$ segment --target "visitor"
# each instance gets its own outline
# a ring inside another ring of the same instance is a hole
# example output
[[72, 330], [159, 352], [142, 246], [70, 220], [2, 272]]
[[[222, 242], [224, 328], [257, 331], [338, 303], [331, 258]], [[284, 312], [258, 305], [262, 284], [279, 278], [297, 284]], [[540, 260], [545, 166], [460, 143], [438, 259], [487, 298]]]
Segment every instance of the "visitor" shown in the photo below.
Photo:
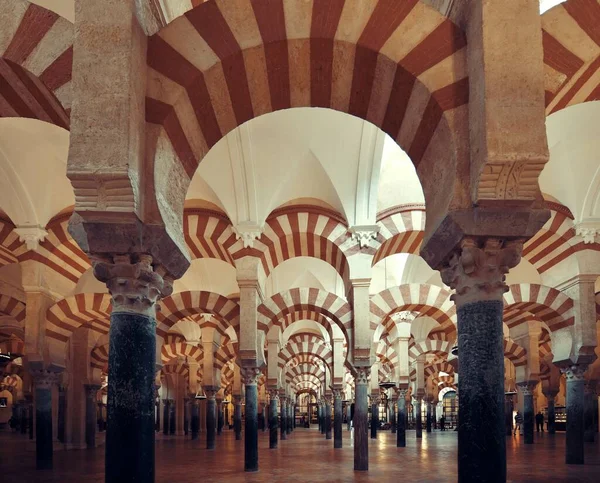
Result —
[[441, 431], [445, 431], [445, 417], [443, 414], [440, 418], [440, 427]]
[[522, 429], [523, 417], [519, 411], [517, 411], [517, 412], [514, 419], [515, 421], [515, 425], [513, 434], [516, 435], [517, 429], [519, 430], [519, 434], [522, 434]]
[[541, 411], [539, 411], [536, 415], [535, 419], [537, 432], [540, 432], [540, 428], [542, 433], [545, 430], [543, 429], [544, 425], [544, 417]]

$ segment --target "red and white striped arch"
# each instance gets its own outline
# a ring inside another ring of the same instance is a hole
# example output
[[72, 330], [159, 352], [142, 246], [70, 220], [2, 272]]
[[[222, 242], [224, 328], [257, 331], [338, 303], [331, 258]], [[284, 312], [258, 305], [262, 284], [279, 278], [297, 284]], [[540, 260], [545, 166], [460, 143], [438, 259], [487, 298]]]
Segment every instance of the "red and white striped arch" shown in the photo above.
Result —
[[16, 388], [20, 381], [20, 377], [15, 375], [8, 375], [0, 379], [0, 390], [6, 390], [11, 391], [15, 388]]
[[61, 300], [49, 308], [46, 315], [46, 337], [52, 340], [62, 343], [66, 343], [74, 331], [80, 327], [85, 326], [102, 335], [107, 334], [109, 330], [111, 305], [111, 298], [109, 294], [101, 293], [95, 293], [91, 294], [81, 293]]
[[278, 364], [280, 368], [286, 365], [291, 358], [306, 355], [311, 355], [320, 358], [332, 371], [333, 365], [333, 353], [329, 346], [319, 337], [313, 334], [294, 334], [288, 341], [284, 347], [280, 351]]
[[512, 362], [515, 367], [527, 365], [527, 350], [509, 338], [505, 338], [503, 341], [504, 351], [504, 356]]
[[238, 344], [227, 341], [223, 341], [221, 345], [214, 355], [214, 365], [216, 369], [221, 369], [231, 362], [236, 360], [238, 352]]
[[569, 0], [544, 13], [542, 19], [545, 72], [546, 109], [547, 115], [573, 105], [589, 101], [600, 100], [600, 0]]
[[71, 79], [74, 35], [74, 26], [70, 22], [53, 12], [24, 0], [0, 0], [0, 9], [3, 13], [0, 37], [0, 117], [23, 117], [37, 119], [69, 129], [69, 116], [71, 101]]
[[448, 19], [418, 0], [362, 0], [359, 9], [353, 0], [335, 0], [324, 2], [239, 0], [228, 2], [208, 1], [189, 11], [148, 40], [146, 122], [163, 126], [161, 136], [169, 140], [187, 176], [191, 179], [199, 161], [223, 136], [248, 120], [273, 111], [294, 107], [328, 107], [365, 119], [378, 126], [404, 147], [416, 166], [430, 166], [439, 160], [439, 152], [453, 152], [454, 139], [468, 134], [464, 120], [468, 98], [465, 34]]
[[212, 314], [214, 320], [202, 322], [208, 326], [211, 326], [217, 329], [221, 335], [225, 336], [229, 326], [233, 327], [237, 332], [239, 329], [239, 319], [240, 309], [238, 304], [223, 296], [215, 293], [202, 291], [186, 291], [174, 294], [161, 300], [161, 311], [157, 312], [157, 334], [162, 337], [180, 320], [186, 317], [206, 313]]
[[342, 331], [350, 347], [351, 341], [348, 334], [352, 327], [352, 311], [350, 305], [344, 300], [336, 295], [326, 291], [314, 288], [293, 288], [288, 291], [275, 294], [258, 307], [258, 328], [266, 333], [274, 326], [280, 327], [282, 331], [295, 321], [307, 319], [324, 324], [329, 329], [331, 323], [335, 323]]
[[174, 342], [176, 343], [163, 344], [161, 348], [161, 362], [164, 364], [173, 359], [180, 357], [188, 357], [195, 360], [199, 363], [201, 363], [203, 359], [203, 350], [199, 347], [183, 342]]
[[183, 228], [185, 240], [193, 259], [202, 258], [209, 258], [218, 259], [235, 266], [234, 261], [228, 250], [236, 242], [236, 237], [229, 219], [223, 214], [216, 211], [193, 209], [186, 209], [184, 215], [184, 224]]
[[0, 316], [8, 316], [13, 318], [20, 324], [24, 322], [26, 313], [26, 308], [25, 304], [14, 298], [7, 295], [0, 294]]
[[382, 323], [384, 327], [384, 333], [391, 334], [395, 333], [395, 322], [391, 316], [397, 312], [408, 311], [418, 312], [422, 316], [428, 316], [439, 322], [442, 330], [448, 334], [454, 333], [456, 324], [456, 309], [454, 304], [450, 299], [450, 293], [439, 286], [426, 284], [404, 284], [398, 287], [387, 289], [371, 297], [370, 304], [371, 319], [370, 326], [373, 331]]
[[185, 377], [189, 376], [189, 367], [187, 363], [179, 362], [180, 363], [168, 364], [163, 366], [161, 370], [162, 374], [167, 375], [181, 375]]
[[425, 209], [424, 205], [409, 205], [405, 206], [400, 206], [389, 209], [378, 215], [377, 225], [379, 226], [379, 232], [376, 241], [379, 245], [375, 254], [372, 264], [374, 265], [389, 256], [400, 253], [406, 253], [418, 255], [424, 235], [425, 225]]
[[521, 323], [532, 320], [539, 320], [546, 323], [551, 332], [574, 325], [573, 300], [558, 290], [550, 287], [534, 284], [516, 284], [510, 286], [508, 291], [504, 296], [505, 307], [504, 312], [504, 321], [510, 329]]
[[571, 244], [575, 233], [572, 213], [565, 207], [556, 203], [545, 203], [551, 210], [551, 216], [540, 231], [525, 243], [523, 251], [523, 257], [533, 265], [541, 275], [574, 253], [575, 251]]
[[[439, 372], [444, 372], [450, 375], [454, 375], [454, 370], [453, 366], [446, 361], [440, 360], [429, 364], [426, 364], [424, 369], [425, 379], [427, 380], [430, 376], [439, 374]], [[417, 371], [411, 371], [411, 375], [413, 373]]]
[[412, 342], [409, 346], [409, 357], [414, 359], [423, 354], [432, 353], [442, 357], [446, 357], [451, 349], [451, 345], [449, 341], [437, 339], [428, 339], [421, 341], [415, 343], [413, 338]]
[[19, 262], [14, 252], [24, 243], [19, 240], [19, 236], [14, 231], [14, 226], [10, 220], [0, 218], [0, 267]]
[[100, 369], [104, 372], [108, 372], [109, 349], [109, 345], [110, 344], [107, 343], [97, 346], [91, 351], [91, 355], [90, 364], [92, 368]]

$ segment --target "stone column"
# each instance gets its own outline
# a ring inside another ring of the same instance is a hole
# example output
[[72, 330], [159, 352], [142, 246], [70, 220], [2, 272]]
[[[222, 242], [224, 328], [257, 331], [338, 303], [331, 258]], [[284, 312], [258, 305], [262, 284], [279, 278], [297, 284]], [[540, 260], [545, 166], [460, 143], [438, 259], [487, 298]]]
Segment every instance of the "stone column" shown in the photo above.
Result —
[[282, 441], [287, 439], [287, 432], [286, 427], [287, 423], [286, 412], [287, 412], [286, 399], [284, 396], [280, 396], [281, 411], [280, 422], [280, 437]]
[[155, 430], [156, 432], [160, 432], [160, 424], [161, 418], [160, 413], [161, 409], [160, 400], [157, 394], [158, 390], [159, 389], [155, 388], [155, 398], [156, 396], [155, 405], [156, 409], [155, 422]]
[[[60, 442], [64, 444], [65, 442], [66, 410], [66, 391], [67, 389], [65, 385], [61, 384], [58, 389], [59, 390], [58, 409], [58, 430], [57, 437]], [[21, 422], [21, 433], [25, 433], [25, 429], [23, 426], [23, 422]], [[23, 414], [23, 410], [21, 410], [21, 414]]]
[[190, 401], [188, 397], [184, 398], [184, 435], [188, 436], [189, 428], [189, 403]]
[[332, 440], [332, 429], [331, 406], [331, 398], [326, 396], [325, 401], [324, 410], [324, 414], [325, 432], [326, 440]]
[[176, 415], [177, 417], [176, 405], [177, 401], [175, 399], [171, 399], [169, 404], [170, 408], [169, 419], [169, 434], [171, 435], [175, 435], [176, 433]]
[[277, 389], [272, 389], [274, 390], [269, 390], [270, 400], [269, 423], [269, 449], [276, 449], [278, 445], [278, 411], [279, 395]]
[[513, 415], [512, 417], [513, 409], [513, 395], [505, 395], [505, 432], [506, 436], [513, 436]]
[[294, 405], [292, 399], [288, 398], [288, 406], [287, 417], [288, 415], [287, 433], [290, 434], [293, 430], [294, 410]]
[[343, 391], [340, 389], [333, 389], [334, 405], [334, 449], [342, 448], [343, 444], [342, 439], [342, 424], [343, 420], [342, 409], [342, 399]]
[[[26, 400], [20, 400], [20, 415], [19, 413], [20, 420], [20, 434], [27, 434], [28, 414], [28, 405]], [[63, 438], [62, 442], [64, 443], [64, 425], [63, 428]]]
[[97, 416], [97, 393], [101, 386], [96, 384], [85, 384], [86, 406], [86, 415], [85, 436], [87, 448], [92, 448], [96, 447], [96, 438]]
[[524, 444], [534, 444], [534, 408], [533, 393], [537, 384], [537, 381], [526, 381], [517, 383], [520, 393], [523, 398], [523, 424]]
[[217, 420], [216, 393], [217, 392], [216, 388], [210, 388], [206, 387], [205, 391], [207, 398], [206, 425], [207, 430], [206, 435], [207, 449], [215, 449], [215, 440]]
[[371, 428], [370, 435], [371, 439], [377, 439], [377, 432], [379, 425], [379, 402], [380, 398], [378, 394], [373, 394], [371, 397]]
[[506, 455], [504, 409], [503, 295], [508, 289], [504, 282], [506, 273], [519, 263], [522, 250], [522, 241], [507, 242], [497, 239], [482, 239], [466, 237], [460, 243], [460, 248], [450, 255], [441, 271], [443, 281], [456, 292], [452, 297], [457, 306], [458, 330], [458, 347], [460, 374], [458, 387], [460, 395], [460, 414], [458, 432], [458, 482], [474, 481], [506, 482]]
[[407, 417], [406, 410], [406, 397], [407, 389], [398, 389], [397, 412], [397, 447], [406, 447], [406, 421]]
[[391, 428], [391, 432], [392, 434], [396, 434], [397, 430], [397, 419], [396, 406], [397, 400], [396, 398], [392, 398], [391, 403], [390, 418]]
[[241, 440], [242, 428], [242, 413], [241, 396], [238, 395], [234, 397], [235, 406], [234, 411], [234, 422], [235, 440]]
[[53, 468], [53, 443], [52, 420], [52, 386], [58, 382], [58, 373], [44, 370], [34, 370], [31, 373], [33, 379], [35, 395], [35, 425], [36, 447], [36, 468], [40, 470]]
[[416, 424], [416, 438], [421, 440], [422, 436], [422, 413], [421, 409], [422, 401], [422, 396], [418, 396], [415, 398]]
[[547, 408], [548, 434], [555, 434], [555, 399], [556, 393], [546, 393], [547, 403]]
[[251, 367], [243, 367], [241, 371], [243, 380], [245, 385], [245, 397], [246, 403], [245, 407], [246, 411], [245, 416], [245, 471], [250, 472], [258, 471], [258, 390], [257, 385], [261, 372], [259, 368]]
[[567, 412], [566, 435], [566, 464], [584, 464], [584, 400], [585, 384], [584, 373], [588, 366], [580, 365], [573, 365], [560, 369], [566, 375], [566, 396]]
[[219, 399], [218, 401], [217, 399], [217, 435], [221, 435], [224, 424], [223, 405], [223, 400]]
[[596, 427], [595, 426], [595, 419], [597, 416], [597, 411], [593, 401], [597, 401], [596, 384], [596, 380], [589, 380], [585, 382], [584, 393], [584, 441], [593, 443], [595, 440]]
[[197, 440], [198, 438], [200, 425], [199, 412], [199, 400], [195, 398], [195, 394], [190, 394], [191, 402], [191, 440]]
[[34, 414], [33, 399], [33, 395], [26, 395], [27, 409], [28, 426], [29, 434], [29, 439], [32, 440], [34, 439]]
[[368, 471], [368, 400], [369, 378], [371, 370], [369, 367], [358, 367], [355, 382], [355, 408], [353, 421], [354, 429], [354, 471]]
[[429, 402], [426, 402], [426, 430], [427, 434], [432, 432], [432, 420], [431, 422], [432, 413], [431, 402], [427, 401]]
[[169, 427], [170, 407], [170, 403], [168, 399], [163, 399], [163, 434], [168, 436], [169, 432]]
[[322, 435], [324, 432], [324, 423], [322, 403], [320, 399], [317, 403], [318, 420], [319, 430]]
[[159, 296], [169, 294], [172, 289], [171, 282], [154, 271], [152, 257], [144, 254], [137, 255], [113, 255], [112, 260], [92, 258], [95, 278], [105, 282], [112, 297], [109, 338], [110, 343], [107, 405], [108, 419], [105, 460], [105, 480], [110, 483], [123, 481], [154, 482], [154, 414], [156, 351], [156, 320], [155, 305]]

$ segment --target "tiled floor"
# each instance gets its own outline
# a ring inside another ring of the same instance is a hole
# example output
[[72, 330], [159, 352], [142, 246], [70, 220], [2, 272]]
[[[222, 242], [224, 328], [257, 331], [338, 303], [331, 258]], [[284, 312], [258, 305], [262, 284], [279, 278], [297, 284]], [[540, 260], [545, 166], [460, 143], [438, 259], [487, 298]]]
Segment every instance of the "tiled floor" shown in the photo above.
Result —
[[[157, 437], [156, 452], [156, 482], [226, 482], [286, 482], [365, 481], [456, 482], [457, 434], [452, 432], [425, 434], [422, 441], [416, 441], [414, 430], [407, 433], [407, 448], [396, 448], [394, 436], [388, 432], [379, 434], [378, 440], [370, 440], [370, 469], [368, 473], [353, 472], [353, 450], [349, 433], [344, 430], [344, 449], [333, 450], [333, 441], [328, 441], [315, 429], [298, 429], [285, 441], [279, 441], [279, 449], [268, 450], [268, 433], [260, 433], [260, 472], [247, 474], [243, 472], [243, 441], [235, 441], [233, 433], [226, 430], [217, 440], [217, 450], [207, 451], [203, 439], [193, 442], [180, 437]], [[561, 433], [554, 436], [542, 434], [533, 445], [524, 445], [519, 437], [507, 441], [509, 481], [528, 482], [600, 482], [600, 443], [586, 444], [586, 464], [582, 466], [567, 466], [564, 462], [565, 435]], [[100, 447], [93, 450], [59, 451], [55, 453], [54, 471], [35, 471], [35, 456], [29, 441], [18, 435], [0, 433], [0, 481], [82, 483], [103, 482], [104, 448]]]

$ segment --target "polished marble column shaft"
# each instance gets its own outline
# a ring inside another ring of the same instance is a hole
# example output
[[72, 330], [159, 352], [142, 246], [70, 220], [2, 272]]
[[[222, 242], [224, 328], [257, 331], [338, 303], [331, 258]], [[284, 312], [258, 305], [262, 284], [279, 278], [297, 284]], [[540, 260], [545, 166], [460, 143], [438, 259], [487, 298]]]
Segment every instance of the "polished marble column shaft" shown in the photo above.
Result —
[[341, 391], [334, 391], [334, 448], [342, 448], [343, 444], [342, 439], [342, 424], [343, 420], [342, 411], [342, 398]]
[[215, 391], [207, 389], [206, 391], [207, 395], [207, 408], [206, 417], [207, 439], [206, 438], [207, 445], [207, 449], [213, 449], [215, 448], [217, 417], [216, 411], [217, 411], [215, 394]]
[[271, 392], [269, 419], [269, 449], [276, 449], [278, 446], [278, 408], [279, 398], [275, 391]]
[[397, 447], [406, 447], [406, 421], [407, 417], [406, 410], [406, 401], [405, 397], [406, 393], [406, 390], [400, 390], [399, 393], [397, 405], [397, 434], [396, 443]]
[[586, 367], [574, 365], [563, 370], [567, 380], [566, 387], [567, 423], [566, 424], [566, 457], [565, 459], [567, 464], [584, 464], [584, 399], [585, 385], [584, 374]]
[[368, 454], [369, 456], [368, 445], [368, 378], [370, 375], [370, 368], [357, 368], [358, 375], [355, 379], [355, 406], [353, 422], [354, 430], [354, 470], [361, 471], [367, 471], [369, 467]]

